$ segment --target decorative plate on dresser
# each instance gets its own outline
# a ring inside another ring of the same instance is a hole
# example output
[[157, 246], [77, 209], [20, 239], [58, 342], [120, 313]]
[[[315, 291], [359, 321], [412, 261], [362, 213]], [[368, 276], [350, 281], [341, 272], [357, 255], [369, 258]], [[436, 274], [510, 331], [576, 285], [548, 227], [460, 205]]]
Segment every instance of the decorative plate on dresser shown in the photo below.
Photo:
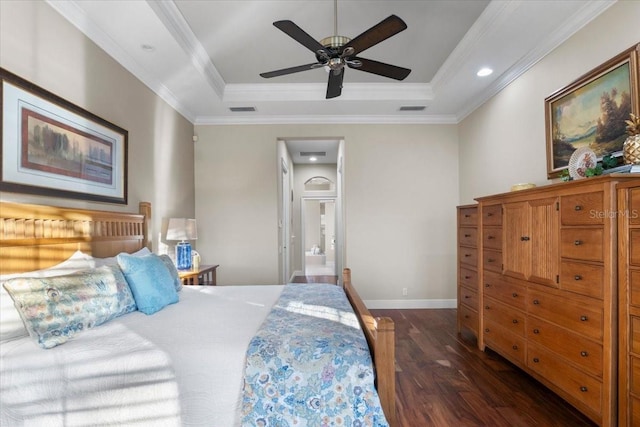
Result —
[[586, 170], [590, 168], [595, 168], [597, 164], [597, 157], [593, 151], [587, 147], [579, 147], [572, 155], [569, 161], [568, 169], [570, 176], [574, 179], [586, 178]]

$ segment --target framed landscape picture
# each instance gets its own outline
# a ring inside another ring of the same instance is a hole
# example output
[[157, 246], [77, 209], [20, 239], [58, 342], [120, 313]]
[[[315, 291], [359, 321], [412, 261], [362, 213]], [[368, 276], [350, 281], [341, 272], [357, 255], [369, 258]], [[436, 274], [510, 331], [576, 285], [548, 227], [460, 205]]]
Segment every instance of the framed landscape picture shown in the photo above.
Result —
[[0, 164], [0, 190], [5, 191], [123, 204], [127, 204], [127, 154], [128, 132], [117, 126], [5, 70], [0, 67], [0, 92], [2, 101], [0, 149], [3, 155]]
[[557, 177], [567, 168], [572, 154], [579, 148], [586, 147], [592, 150], [599, 160], [608, 155], [621, 158], [623, 145], [626, 138], [626, 123], [631, 113], [637, 114], [640, 110], [638, 88], [640, 86], [638, 64], [640, 44], [625, 51], [581, 77], [566, 87], [559, 90], [545, 99], [546, 134], [547, 148], [547, 174], [549, 179]]

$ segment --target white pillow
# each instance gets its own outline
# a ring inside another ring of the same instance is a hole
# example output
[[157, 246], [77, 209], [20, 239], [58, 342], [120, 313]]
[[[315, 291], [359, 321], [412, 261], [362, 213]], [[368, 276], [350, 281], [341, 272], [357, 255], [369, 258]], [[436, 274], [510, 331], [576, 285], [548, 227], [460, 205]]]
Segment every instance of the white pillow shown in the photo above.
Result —
[[[94, 258], [96, 267], [100, 267], [106, 265], [113, 265], [118, 266], [118, 262], [115, 256], [114, 257], [102, 258]], [[143, 248], [129, 255], [136, 256], [143, 256], [151, 254], [151, 251], [147, 247], [143, 247]], [[124, 253], [126, 252], [121, 252]]]
[[[0, 285], [9, 279], [19, 277], [53, 277], [72, 273], [77, 271], [89, 269], [95, 267], [95, 262], [93, 257], [80, 251], [76, 251], [71, 257], [61, 263], [45, 269], [23, 273], [0, 275]], [[25, 336], [29, 336], [18, 311], [15, 307], [12, 299], [3, 286], [0, 287], [0, 343]]]

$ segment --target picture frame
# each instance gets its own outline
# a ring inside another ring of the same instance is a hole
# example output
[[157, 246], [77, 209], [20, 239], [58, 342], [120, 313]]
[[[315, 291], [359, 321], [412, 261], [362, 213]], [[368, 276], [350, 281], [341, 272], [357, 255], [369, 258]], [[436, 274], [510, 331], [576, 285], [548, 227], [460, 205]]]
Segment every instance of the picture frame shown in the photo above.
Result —
[[0, 191], [13, 192], [127, 205], [128, 131], [2, 68], [0, 68], [0, 99], [2, 103], [0, 118], [2, 129], [0, 136], [0, 150], [2, 157], [0, 164]]
[[639, 114], [640, 110], [639, 89], [640, 83], [638, 58], [640, 50], [640, 43], [619, 54], [562, 88], [545, 98], [545, 123], [547, 158], [547, 179], [558, 178], [568, 166], [571, 156], [576, 149], [587, 146], [596, 154], [598, 161], [608, 154], [622, 162], [622, 148], [627, 135], [625, 120], [629, 119], [629, 113]]

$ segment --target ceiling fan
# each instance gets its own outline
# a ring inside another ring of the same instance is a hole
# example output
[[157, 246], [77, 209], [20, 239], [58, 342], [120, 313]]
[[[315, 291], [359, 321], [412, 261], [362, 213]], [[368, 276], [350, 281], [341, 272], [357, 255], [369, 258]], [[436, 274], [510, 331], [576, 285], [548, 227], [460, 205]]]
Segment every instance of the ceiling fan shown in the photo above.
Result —
[[341, 96], [345, 66], [354, 69], [398, 80], [404, 80], [412, 70], [356, 56], [361, 52], [406, 29], [406, 23], [396, 15], [392, 15], [370, 28], [353, 39], [337, 34], [337, 0], [334, 1], [334, 36], [330, 36], [318, 41], [313, 38], [293, 22], [289, 20], [276, 21], [272, 24], [314, 53], [317, 61], [313, 63], [262, 73], [259, 75], [265, 78], [269, 78], [325, 67], [329, 70], [329, 76], [326, 95], [327, 99]]

